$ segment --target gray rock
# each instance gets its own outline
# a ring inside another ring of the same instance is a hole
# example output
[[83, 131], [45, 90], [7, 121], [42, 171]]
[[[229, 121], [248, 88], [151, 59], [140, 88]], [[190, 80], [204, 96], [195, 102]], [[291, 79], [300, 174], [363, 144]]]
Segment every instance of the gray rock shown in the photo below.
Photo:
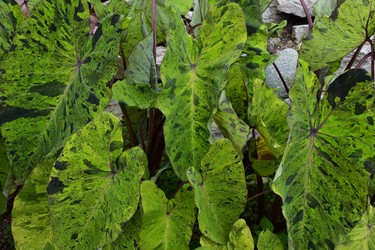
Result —
[[[298, 52], [293, 49], [288, 48], [276, 53], [280, 56], [274, 62], [279, 70], [289, 89], [293, 84], [295, 80], [296, 76], [296, 71], [298, 60]], [[267, 67], [265, 71], [266, 77], [266, 83], [268, 87], [274, 88], [278, 96], [284, 99], [288, 97], [287, 93], [281, 80], [274, 66], [272, 64]]]
[[277, 1], [275, 0], [273, 0], [267, 8], [262, 15], [262, 19], [264, 23], [280, 23], [283, 19], [283, 17], [277, 9], [278, 5]]
[[[354, 68], [357, 66], [361, 59], [365, 57], [365, 55], [371, 52], [371, 48], [369, 44], [365, 44], [362, 48], [355, 61], [352, 68]], [[345, 69], [355, 52], [354, 50], [353, 52], [352, 52], [346, 56], [345, 56], [341, 62], [339, 69], [334, 73], [337, 75], [338, 75], [344, 72]], [[371, 72], [371, 62], [370, 58], [366, 58], [368, 59], [364, 62], [360, 68], [367, 70], [370, 74]]]
[[[278, 3], [277, 10], [284, 13], [291, 14], [302, 17], [306, 17], [306, 16], [301, 3], [300, 0], [277, 0]], [[319, 0], [305, 0], [305, 2], [309, 11], [310, 15], [313, 15], [313, 10], [312, 6]]]
[[308, 35], [309, 31], [310, 30], [309, 25], [295, 25], [297, 26], [293, 26], [292, 31], [292, 36], [295, 42], [298, 43], [302, 42], [304, 38]]

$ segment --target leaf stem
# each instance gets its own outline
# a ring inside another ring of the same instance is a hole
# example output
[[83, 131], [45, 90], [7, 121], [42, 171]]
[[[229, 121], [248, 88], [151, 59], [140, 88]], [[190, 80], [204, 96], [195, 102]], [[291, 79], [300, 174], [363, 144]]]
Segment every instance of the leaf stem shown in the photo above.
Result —
[[307, 6], [304, 0], [300, 0], [300, 2], [302, 6], [308, 21], [309, 27], [311, 30], [313, 26], [313, 23], [312, 18], [310, 14]]
[[131, 120], [126, 109], [126, 108], [125, 104], [120, 102], [119, 105], [122, 111], [123, 115], [123, 121], [124, 121], [127, 128], [128, 128], [128, 132], [130, 141], [132, 147], [136, 146], [139, 144], [137, 138], [135, 134], [134, 128], [133, 128]]
[[366, 39], [357, 49], [349, 62], [346, 68], [344, 69], [346, 70], [350, 69], [353, 65], [355, 61], [358, 56], [358, 55], [361, 50], [363, 46], [366, 41]]
[[[156, 66], [156, 46], [157, 42], [156, 37], [156, 18], [157, 20], [156, 14], [157, 16], [156, 9], [156, 0], [152, 0], [152, 23], [153, 41], [153, 53], [155, 64]], [[151, 84], [157, 84], [155, 83], [157, 82], [153, 83]]]
[[372, 56], [372, 52], [370, 52], [364, 56], [358, 63], [355, 67], [357, 69], [361, 67], [368, 58]]
[[270, 189], [266, 190], [265, 190], [261, 192], [256, 194], [253, 196], [247, 199], [247, 203], [248, 202], [252, 200], [257, 199], [259, 197], [272, 192], [272, 190]]

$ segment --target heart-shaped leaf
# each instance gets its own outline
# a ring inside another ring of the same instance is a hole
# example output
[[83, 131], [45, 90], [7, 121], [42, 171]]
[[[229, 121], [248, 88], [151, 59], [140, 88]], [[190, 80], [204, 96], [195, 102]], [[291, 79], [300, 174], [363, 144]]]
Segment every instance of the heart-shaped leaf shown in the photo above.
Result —
[[148, 165], [146, 156], [139, 146], [122, 152], [123, 142], [121, 124], [117, 118], [108, 113], [103, 113], [77, 133], [68, 141], [61, 155], [55, 164], [51, 174], [51, 180], [47, 186], [51, 215], [51, 222], [56, 244], [59, 248], [70, 247], [76, 247], [80, 249], [94, 249], [108, 244], [115, 240], [122, 231], [121, 225], [132, 217], [138, 207], [140, 180], [144, 173], [144, 167]]
[[313, 70], [316, 70], [322, 68], [335, 61], [343, 57], [362, 44], [366, 39], [371, 37], [375, 32], [375, 0], [352, 0], [350, 1], [346, 1], [339, 6], [338, 10], [338, 14], [330, 17], [324, 16], [314, 25], [311, 39], [304, 42], [301, 48], [301, 58], [309, 62]]
[[245, 206], [247, 193], [244, 170], [241, 158], [231, 142], [227, 139], [218, 139], [211, 147], [209, 151], [202, 160], [199, 170], [191, 167], [187, 172], [187, 176], [195, 191], [195, 202], [199, 210], [198, 218], [200, 231], [203, 235], [216, 242], [222, 244], [226, 244], [228, 240], [228, 236], [233, 224], [238, 218], [243, 211]]
[[277, 235], [273, 234], [270, 230], [266, 229], [259, 234], [257, 245], [258, 250], [267, 250], [271, 249], [276, 250], [285, 250], [281, 241], [278, 237]]
[[142, 227], [140, 235], [140, 249], [189, 249], [189, 244], [192, 233], [192, 228], [195, 221], [195, 216], [194, 193], [190, 185], [183, 185], [172, 200], [168, 200], [165, 196], [164, 192], [157, 187], [152, 181], [144, 181], [141, 186], [142, 205], [144, 213], [142, 221]]
[[164, 128], [167, 152], [176, 173], [181, 179], [186, 180], [186, 171], [189, 166], [194, 166], [197, 170], [200, 166], [200, 162], [204, 155], [208, 151], [210, 131], [207, 127], [217, 106], [217, 102], [220, 92], [225, 86], [225, 80], [228, 67], [240, 53], [246, 38], [246, 30], [241, 8], [237, 4], [229, 3], [219, 8], [212, 7], [200, 29], [200, 34], [196, 40], [186, 33], [185, 27], [179, 17], [173, 15], [169, 27], [171, 31], [168, 40], [168, 50], [164, 58], [161, 68], [161, 76], [164, 86], [164, 90], [158, 101], [158, 106], [166, 117]]
[[360, 218], [366, 208], [368, 188], [369, 168], [373, 166], [375, 138], [374, 114], [371, 110], [374, 100], [374, 89], [371, 79], [364, 70], [352, 70], [340, 76], [332, 82], [323, 98], [319, 100], [320, 83], [316, 76], [310, 71], [306, 62], [300, 60], [296, 81], [290, 92], [292, 107], [288, 122], [291, 128], [289, 139], [281, 164], [276, 174], [273, 186], [274, 191], [282, 197], [284, 215], [287, 220], [290, 248], [295, 249], [322, 248], [332, 248], [341, 236], [346, 235]]
[[112, 15], [102, 20], [96, 32], [92, 37], [88, 37], [89, 27], [89, 11], [87, 5], [78, 0], [73, 0], [68, 4], [63, 1], [43, 1], [34, 7], [30, 17], [17, 28], [17, 32], [13, 47], [0, 62], [0, 127], [7, 150], [7, 155], [15, 174], [18, 183], [22, 183], [33, 167], [43, 156], [50, 155], [63, 146], [64, 141], [79, 128], [83, 126], [99, 111], [103, 110], [109, 101], [110, 91], [107, 84], [116, 70], [116, 63], [119, 39], [117, 26], [121, 18], [117, 15]]

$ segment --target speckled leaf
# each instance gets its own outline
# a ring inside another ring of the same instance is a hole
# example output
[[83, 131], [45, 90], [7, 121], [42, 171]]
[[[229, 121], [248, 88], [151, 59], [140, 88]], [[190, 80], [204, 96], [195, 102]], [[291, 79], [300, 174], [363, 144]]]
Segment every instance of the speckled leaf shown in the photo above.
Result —
[[249, 126], [245, 123], [238, 117], [233, 109], [231, 104], [225, 96], [225, 92], [222, 92], [219, 102], [219, 110], [214, 114], [213, 118], [215, 122], [218, 126], [223, 135], [231, 141], [237, 150], [237, 151], [242, 157], [242, 149], [246, 144], [250, 130]]
[[258, 250], [271, 250], [269, 249], [276, 250], [282, 250], [285, 248], [284, 247], [281, 241], [276, 234], [273, 234], [270, 230], [266, 229], [266, 230], [261, 232], [259, 235], [257, 245]]
[[228, 72], [228, 82], [226, 88], [226, 95], [230, 101], [232, 105], [234, 110], [240, 119], [246, 122], [247, 114], [248, 102], [247, 88], [248, 82], [248, 78], [246, 74], [245, 75], [245, 70], [239, 62], [237, 62], [232, 64]]
[[251, 115], [257, 130], [262, 136], [265, 141], [276, 158], [281, 157], [283, 154], [288, 137], [289, 129], [286, 118], [289, 107], [284, 101], [280, 99], [274, 91], [268, 87], [262, 80], [256, 79], [253, 83], [253, 94]]
[[142, 210], [138, 209], [131, 219], [125, 223], [125, 224], [122, 228], [122, 232], [118, 238], [113, 242], [105, 247], [104, 250], [121, 250], [125, 249], [134, 250], [138, 250], [139, 248], [140, 234], [142, 222]]
[[227, 244], [227, 248], [228, 250], [232, 250], [243, 249], [250, 250], [254, 249], [254, 242], [249, 228], [246, 224], [245, 220], [241, 219], [238, 219], [234, 224], [230, 233], [229, 234], [229, 241]]
[[317, 101], [317, 94], [320, 88], [320, 83], [315, 74], [310, 71], [306, 62], [300, 60], [296, 81], [289, 94], [292, 102], [292, 108], [288, 120], [291, 130], [282, 161], [276, 174], [273, 190], [283, 198], [283, 214], [287, 221], [289, 237], [289, 248], [294, 249], [303, 249], [314, 248], [318, 249], [331, 248], [335, 245], [340, 237], [347, 234], [359, 219], [366, 209], [369, 173], [367, 168], [373, 166], [375, 138], [374, 114], [371, 110], [374, 100], [374, 89], [371, 79], [364, 70], [351, 70], [340, 76], [332, 82], [321, 101]]
[[351, 0], [343, 2], [338, 9], [338, 16], [334, 16], [330, 17], [324, 16], [314, 25], [311, 39], [304, 42], [301, 48], [301, 59], [305, 60], [309, 62], [313, 71], [322, 68], [335, 61], [345, 56], [361, 44], [368, 37], [372, 36], [375, 32], [375, 0]]
[[57, 157], [51, 157], [44, 160], [34, 168], [27, 180], [25, 182], [21, 191], [17, 196], [14, 202], [14, 206], [12, 212], [12, 231], [15, 241], [15, 247], [18, 249], [22, 249], [26, 250], [31, 249], [43, 249], [48, 244], [53, 244], [53, 234], [50, 222], [50, 217], [48, 203], [48, 196], [46, 191], [46, 187], [49, 181], [52, 167]]
[[152, 32], [147, 37], [137, 44], [128, 59], [129, 62], [124, 77], [125, 79], [116, 83], [113, 87], [113, 97], [118, 101], [124, 102], [129, 106], [137, 107], [142, 109], [146, 109], [155, 106], [157, 92], [152, 89], [150, 84], [156, 82], [156, 67], [152, 52], [152, 46], [153, 42], [152, 37]]
[[189, 244], [192, 233], [192, 228], [195, 221], [195, 216], [194, 193], [190, 185], [184, 185], [178, 192], [173, 199], [169, 200], [166, 198], [164, 192], [160, 189], [151, 181], [144, 181], [141, 185], [142, 206], [144, 213], [142, 220], [142, 226], [140, 236], [140, 249], [168, 249], [172, 250], [177, 249], [189, 249]]
[[123, 143], [121, 125], [119, 119], [108, 113], [103, 113], [73, 136], [64, 147], [62, 154], [56, 162], [51, 174], [51, 179], [47, 187], [51, 214], [51, 222], [56, 244], [60, 248], [65, 247], [83, 249], [94, 249], [108, 244], [115, 240], [121, 232], [121, 224], [130, 219], [137, 209], [139, 197], [139, 184], [144, 172], [144, 168], [147, 164], [147, 158], [139, 146], [122, 152]]
[[369, 206], [365, 213], [363, 214], [361, 219], [355, 226], [348, 234], [342, 243], [338, 244], [335, 249], [338, 250], [350, 250], [355, 249], [368, 250], [375, 249], [375, 210], [373, 206], [369, 205]]
[[200, 231], [203, 235], [216, 242], [222, 244], [226, 244], [228, 240], [228, 236], [233, 224], [239, 217], [245, 206], [247, 192], [245, 179], [244, 168], [240, 156], [232, 144], [228, 139], [218, 139], [211, 147], [209, 151], [202, 160], [200, 170], [191, 167], [187, 172], [187, 176], [195, 191], [195, 202], [199, 210], [198, 218]]
[[100, 19], [104, 18], [108, 15], [114, 13], [121, 15], [127, 16], [130, 10], [130, 6], [128, 5], [127, 1], [116, 0], [105, 3], [101, 2], [101, 0], [88, 0], [92, 5], [95, 11], [96, 16]]
[[8, 160], [6, 155], [6, 151], [3, 139], [0, 133], [0, 215], [2, 214], [6, 211], [7, 207], [7, 202], [8, 192], [9, 187], [6, 187], [11, 183], [8, 183], [8, 178], [10, 174], [10, 170]]
[[315, 18], [315, 20], [316, 20], [320, 19], [323, 16], [330, 16], [337, 6], [337, 0], [318, 0], [313, 6], [313, 10]]
[[17, 35], [14, 41], [15, 49], [7, 54], [0, 62], [0, 118], [1, 132], [5, 139], [8, 155], [18, 183], [22, 183], [33, 167], [45, 155], [52, 154], [63, 145], [64, 141], [79, 128], [85, 125], [95, 114], [103, 109], [109, 101], [110, 91], [107, 85], [116, 69], [119, 37], [117, 33], [120, 16], [112, 15], [102, 20], [97, 32], [91, 37], [87, 36], [89, 29], [88, 21], [89, 13], [87, 5], [77, 0], [70, 1], [44, 1], [35, 6], [30, 17], [18, 29]]
[[202, 158], [208, 150], [210, 132], [207, 126], [211, 121], [212, 116], [217, 104], [220, 91], [225, 87], [225, 78], [228, 67], [236, 57], [240, 55], [242, 46], [246, 38], [246, 31], [242, 11], [238, 5], [230, 3], [220, 8], [212, 7], [200, 30], [200, 36], [195, 40], [185, 32], [185, 27], [181, 20], [173, 15], [174, 19], [170, 23], [171, 32], [168, 41], [168, 50], [164, 58], [161, 68], [161, 76], [164, 86], [163, 94], [159, 99], [158, 106], [166, 117], [164, 128], [167, 153], [174, 169], [178, 176], [184, 180], [186, 179], [186, 171], [189, 166], [193, 166], [198, 169]]

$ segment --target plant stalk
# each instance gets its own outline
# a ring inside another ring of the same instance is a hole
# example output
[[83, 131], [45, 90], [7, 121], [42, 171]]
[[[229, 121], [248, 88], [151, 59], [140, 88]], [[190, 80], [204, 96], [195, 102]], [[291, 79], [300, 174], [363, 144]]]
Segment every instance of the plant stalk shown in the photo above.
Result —
[[300, 0], [300, 2], [302, 6], [308, 21], [309, 27], [311, 30], [313, 26], [313, 23], [312, 18], [310, 14], [307, 6], [304, 0]]

